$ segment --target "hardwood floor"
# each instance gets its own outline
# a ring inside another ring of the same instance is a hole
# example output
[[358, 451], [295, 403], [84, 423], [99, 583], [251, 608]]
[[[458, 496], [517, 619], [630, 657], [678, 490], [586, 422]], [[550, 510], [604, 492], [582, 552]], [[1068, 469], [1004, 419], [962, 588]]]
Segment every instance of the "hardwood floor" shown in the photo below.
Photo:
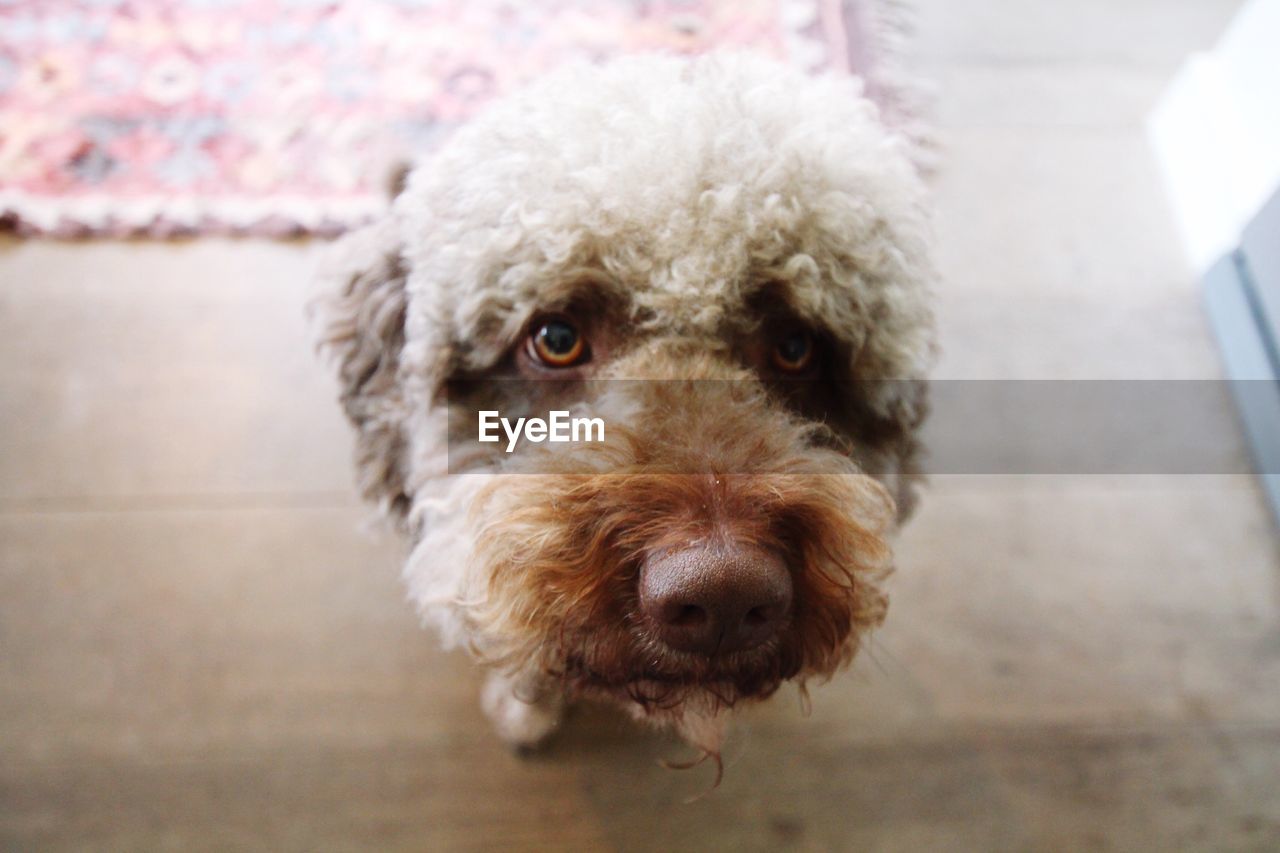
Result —
[[[667, 771], [656, 760], [687, 755], [680, 745], [599, 708], [580, 708], [546, 752], [520, 759], [497, 743], [477, 709], [479, 675], [462, 656], [438, 651], [404, 601], [397, 575], [401, 544], [369, 528], [351, 487], [350, 438], [334, 401], [336, 389], [312, 353], [303, 318], [312, 247], [302, 244], [215, 240], [171, 244], [24, 242], [0, 241], [0, 847], [7, 849], [823, 850], [1278, 849], [1280, 841], [1280, 546], [1255, 482], [1245, 477], [937, 477], [901, 540], [889, 621], [851, 672], [816, 690], [808, 717], [791, 689], [745, 716], [727, 747], [724, 784], [710, 792], [711, 770]], [[1237, 4], [1223, 0], [926, 2], [914, 64], [937, 81], [943, 164], [938, 180], [944, 378], [1212, 378], [1221, 371], [1143, 136], [1142, 120], [1184, 53], [1212, 43]], [[1229, 452], [1244, 453], [1240, 435], [1220, 436]]]

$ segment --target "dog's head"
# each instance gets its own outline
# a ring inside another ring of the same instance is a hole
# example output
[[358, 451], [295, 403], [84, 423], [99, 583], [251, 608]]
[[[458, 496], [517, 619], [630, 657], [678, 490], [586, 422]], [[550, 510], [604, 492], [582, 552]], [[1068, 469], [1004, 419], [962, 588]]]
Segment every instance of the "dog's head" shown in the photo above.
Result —
[[[564, 71], [491, 108], [412, 172], [387, 218], [345, 239], [339, 248], [325, 341], [337, 355], [347, 412], [358, 428], [360, 485], [415, 538], [405, 575], [416, 603], [448, 640], [467, 644], [495, 665], [553, 676], [580, 693], [617, 699], [647, 718], [677, 722], [688, 732], [738, 701], [768, 696], [786, 679], [829, 675], [852, 657], [862, 633], [881, 622], [887, 602], [877, 583], [890, 566], [885, 534], [910, 510], [923, 399], [918, 385], [932, 353], [925, 194], [901, 139], [887, 131], [852, 79], [808, 77], [765, 61], [736, 57], [684, 61], [651, 57]], [[476, 443], [476, 411], [484, 409], [514, 419], [554, 409], [601, 417], [604, 440], [555, 446]]]

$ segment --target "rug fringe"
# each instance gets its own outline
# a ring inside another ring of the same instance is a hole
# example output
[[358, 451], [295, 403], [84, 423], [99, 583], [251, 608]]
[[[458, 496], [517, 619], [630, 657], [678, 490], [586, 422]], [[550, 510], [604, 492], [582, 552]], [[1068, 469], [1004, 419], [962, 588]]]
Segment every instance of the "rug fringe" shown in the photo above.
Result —
[[307, 235], [334, 236], [372, 220], [387, 207], [382, 194], [328, 200], [302, 196], [273, 196], [258, 198], [196, 198], [152, 197], [120, 198], [108, 195], [44, 196], [11, 189], [0, 190], [0, 221], [21, 237], [39, 235], [62, 238], [99, 237], [178, 237], [199, 234], [284, 237]]

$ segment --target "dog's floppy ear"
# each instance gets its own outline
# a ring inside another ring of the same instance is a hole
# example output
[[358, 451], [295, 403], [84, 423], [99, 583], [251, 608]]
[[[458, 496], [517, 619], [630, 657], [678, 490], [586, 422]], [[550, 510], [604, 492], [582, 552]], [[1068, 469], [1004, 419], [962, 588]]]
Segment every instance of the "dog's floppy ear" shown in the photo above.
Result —
[[397, 522], [403, 521], [409, 505], [406, 483], [407, 444], [405, 434], [407, 407], [399, 373], [405, 338], [406, 278], [398, 230], [393, 217], [389, 214], [377, 222], [345, 236], [332, 246], [320, 273], [322, 291], [313, 304], [319, 327], [319, 347], [335, 361], [341, 386], [341, 403], [357, 431], [357, 475], [361, 492]]
[[911, 517], [917, 505], [919, 488], [926, 480], [922, 467], [922, 458], [925, 454], [920, 433], [929, 410], [928, 389], [926, 380], [868, 380], [864, 387], [878, 401], [874, 408], [854, 395], [848, 428], [854, 437], [850, 451], [865, 473], [881, 482], [896, 504], [896, 524], [902, 525]]
[[902, 525], [914, 514], [918, 501], [918, 492], [925, 479], [921, 463], [925, 451], [920, 439], [920, 433], [929, 411], [928, 386], [926, 380], [905, 380], [892, 383], [898, 393], [889, 409], [893, 435], [891, 454], [896, 458], [896, 471], [890, 489], [897, 507], [897, 524]]

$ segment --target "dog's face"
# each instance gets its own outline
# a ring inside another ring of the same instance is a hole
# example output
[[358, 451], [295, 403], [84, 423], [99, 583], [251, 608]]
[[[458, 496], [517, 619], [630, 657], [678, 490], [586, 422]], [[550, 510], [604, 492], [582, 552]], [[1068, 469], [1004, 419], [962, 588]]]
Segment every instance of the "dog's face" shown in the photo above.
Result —
[[[890, 566], [885, 536], [909, 508], [923, 402], [918, 384], [932, 347], [924, 191], [902, 148], [850, 81], [812, 79], [764, 62], [737, 58], [689, 62], [651, 58], [565, 72], [486, 113], [411, 174], [391, 216], [344, 241], [326, 338], [340, 358], [347, 411], [358, 427], [361, 483], [416, 540], [404, 573], [416, 603], [449, 641], [467, 644], [493, 664], [560, 680], [573, 692], [618, 700], [638, 715], [677, 722], [688, 732], [727, 706], [770, 695], [784, 680], [829, 675], [852, 657], [862, 633], [882, 620], [887, 602], [877, 583]], [[475, 442], [479, 409], [514, 419], [560, 409], [604, 421], [603, 441], [518, 448]]]

